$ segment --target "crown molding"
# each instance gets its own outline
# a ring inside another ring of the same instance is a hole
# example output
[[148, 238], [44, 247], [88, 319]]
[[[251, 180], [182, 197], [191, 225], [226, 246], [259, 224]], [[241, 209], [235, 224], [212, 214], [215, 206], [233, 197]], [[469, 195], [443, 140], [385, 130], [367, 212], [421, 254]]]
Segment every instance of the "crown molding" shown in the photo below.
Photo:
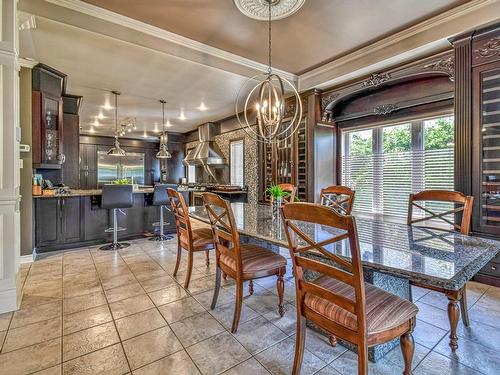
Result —
[[22, 58], [18, 58], [18, 62], [21, 67], [32, 69], [38, 64], [38, 61], [30, 59]]
[[[301, 91], [316, 87], [324, 87], [328, 85], [324, 77], [328, 76], [336, 78], [328, 80], [331, 84], [334, 80], [337, 84], [339, 80], [339, 67], [346, 66], [345, 72], [352, 72], [359, 69], [377, 65], [377, 70], [388, 65], [380, 66], [384, 59], [374, 60], [374, 56], [385, 55], [385, 60], [398, 63], [408, 62], [403, 58], [413, 55], [414, 58], [423, 56], [415, 56], [414, 53], [435, 53], [449, 45], [447, 39], [457, 32], [447, 33], [448, 30], [437, 30], [448, 25], [452, 25], [462, 30], [490, 22], [494, 17], [495, 12], [487, 12], [477, 17], [471, 17], [488, 7], [497, 5], [500, 9], [499, 0], [473, 0], [419, 23], [339, 58], [317, 68], [299, 75], [299, 87]], [[466, 24], [455, 22], [459, 17], [468, 17], [473, 18]], [[409, 44], [414, 46], [412, 50], [400, 50]], [[421, 38], [420, 43], [408, 42], [413, 38]], [[362, 74], [370, 73], [365, 68]], [[401, 49], [395, 51], [395, 46]], [[425, 42], [423, 38], [430, 38]]]
[[[45, 0], [45, 2], [58, 6], [108, 22], [158, 38], [185, 48], [189, 49], [243, 66], [260, 72], [267, 71], [267, 65], [255, 61], [205, 44], [165, 30], [160, 28], [131, 18], [91, 4], [86, 3], [80, 0]], [[272, 70], [289, 80], [293, 82], [297, 82], [298, 76], [289, 72], [277, 69]]]

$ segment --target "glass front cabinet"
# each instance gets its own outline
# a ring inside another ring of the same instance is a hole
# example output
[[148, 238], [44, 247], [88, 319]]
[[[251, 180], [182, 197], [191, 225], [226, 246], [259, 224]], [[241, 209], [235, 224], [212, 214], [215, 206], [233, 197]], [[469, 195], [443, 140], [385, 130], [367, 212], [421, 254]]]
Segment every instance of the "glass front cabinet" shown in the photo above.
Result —
[[64, 160], [64, 156], [62, 148], [63, 131], [62, 120], [62, 99], [42, 92], [37, 92], [33, 91], [33, 118], [37, 120], [33, 122], [33, 162], [36, 168], [60, 168]]

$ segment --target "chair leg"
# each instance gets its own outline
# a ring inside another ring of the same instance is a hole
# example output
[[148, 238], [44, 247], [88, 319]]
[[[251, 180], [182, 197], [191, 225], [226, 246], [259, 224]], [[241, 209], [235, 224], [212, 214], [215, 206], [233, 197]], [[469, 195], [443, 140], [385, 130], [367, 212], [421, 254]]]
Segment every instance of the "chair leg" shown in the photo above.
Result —
[[192, 251], [188, 251], [188, 264], [185, 281], [184, 286], [185, 289], [188, 289], [192, 272], [193, 264], [193, 253]]
[[237, 278], [236, 283], [236, 303], [235, 307], [233, 320], [231, 332], [236, 333], [239, 323], [241, 312], [242, 303], [243, 295], [243, 280]]
[[182, 248], [179, 243], [178, 247], [176, 263], [173, 274], [174, 278], [177, 274], [181, 259], [182, 252]]
[[336, 347], [336, 346], [338, 342], [337, 338], [333, 335], [330, 335], [329, 338], [329, 342], [332, 347]]
[[362, 343], [358, 345], [358, 375], [368, 375], [368, 349], [366, 343]]
[[207, 249], [205, 253], [206, 259], [206, 266], [209, 267], [210, 263], [209, 255], [209, 251]]
[[411, 332], [409, 331], [401, 336], [400, 340], [400, 344], [403, 357], [404, 361], [404, 370], [403, 375], [411, 375], [413, 355], [414, 355], [414, 350], [415, 346], [413, 337]]
[[216, 282], [213, 297], [211, 305], [211, 310], [215, 309], [219, 293], [221, 285], [221, 269], [218, 267], [216, 267]]
[[252, 295], [253, 295], [254, 291], [253, 280], [250, 280], [249, 283], [249, 287], [248, 285], [249, 290], [249, 294]]
[[303, 358], [304, 353], [306, 330], [306, 319], [302, 315], [298, 316], [297, 315], [296, 332], [295, 353], [293, 366], [292, 375], [300, 375]]
[[470, 326], [470, 322], [469, 320], [467, 304], [466, 291], [466, 287], [464, 286], [463, 288], [462, 297], [460, 301], [460, 305], [461, 315], [463, 323], [466, 327], [469, 327]]
[[281, 270], [279, 274], [277, 277], [277, 289], [279, 300], [279, 306], [278, 311], [280, 316], [283, 317], [285, 313], [284, 304], [283, 305], [284, 291], [284, 286], [283, 273]]

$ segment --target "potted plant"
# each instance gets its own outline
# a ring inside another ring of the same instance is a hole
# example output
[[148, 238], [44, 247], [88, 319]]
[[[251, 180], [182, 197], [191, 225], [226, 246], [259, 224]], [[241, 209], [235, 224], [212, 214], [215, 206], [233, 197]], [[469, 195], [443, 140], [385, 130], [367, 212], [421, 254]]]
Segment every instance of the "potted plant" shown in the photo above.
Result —
[[273, 216], [274, 219], [278, 218], [280, 214], [280, 207], [282, 206], [283, 200], [286, 197], [290, 196], [290, 193], [283, 190], [283, 188], [278, 185], [271, 185], [266, 189], [266, 193], [271, 199], [272, 206]]

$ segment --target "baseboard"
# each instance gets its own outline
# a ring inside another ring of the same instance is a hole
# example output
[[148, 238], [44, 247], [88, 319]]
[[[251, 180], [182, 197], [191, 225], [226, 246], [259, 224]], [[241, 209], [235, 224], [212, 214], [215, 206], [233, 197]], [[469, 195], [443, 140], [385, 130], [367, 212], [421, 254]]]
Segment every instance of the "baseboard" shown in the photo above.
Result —
[[34, 258], [33, 254], [29, 255], [23, 255], [19, 257], [19, 262], [20, 264], [31, 263], [33, 262]]

